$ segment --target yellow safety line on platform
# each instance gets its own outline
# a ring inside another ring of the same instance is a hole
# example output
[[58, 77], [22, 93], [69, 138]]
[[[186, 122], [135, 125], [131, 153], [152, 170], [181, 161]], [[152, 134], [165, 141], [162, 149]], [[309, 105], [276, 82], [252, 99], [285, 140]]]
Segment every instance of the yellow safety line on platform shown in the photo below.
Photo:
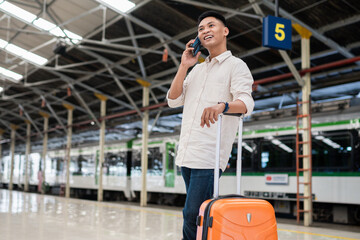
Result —
[[301, 234], [312, 235], [324, 237], [339, 239], [352, 240], [360, 240], [360, 239], [351, 238], [335, 236], [322, 234], [306, 232], [299, 231], [293, 230], [282, 229], [278, 229], [278, 231], [290, 232], [295, 233]]

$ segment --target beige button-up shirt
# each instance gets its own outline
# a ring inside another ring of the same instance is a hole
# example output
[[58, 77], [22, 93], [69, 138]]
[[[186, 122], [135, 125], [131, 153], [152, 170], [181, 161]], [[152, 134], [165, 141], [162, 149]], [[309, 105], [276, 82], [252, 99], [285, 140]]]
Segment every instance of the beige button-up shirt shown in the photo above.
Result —
[[[230, 102], [238, 99], [244, 102], [247, 108], [247, 115], [250, 115], [254, 107], [254, 101], [251, 95], [253, 80], [251, 73], [246, 64], [240, 59], [232, 55], [229, 50], [210, 60], [208, 56], [204, 63], [195, 65], [184, 81], [182, 94], [176, 99], [169, 99], [167, 94], [168, 105], [171, 107], [179, 107], [184, 105], [179, 147], [177, 152], [176, 165], [190, 168], [203, 169], [213, 169], [215, 165], [216, 132], [217, 126], [217, 122], [208, 128], [205, 124], [204, 129], [200, 125], [201, 118], [204, 108], [215, 105], [219, 102]], [[237, 117], [223, 116], [222, 129], [220, 159], [220, 168], [224, 171], [226, 168], [238, 127], [239, 120]]]

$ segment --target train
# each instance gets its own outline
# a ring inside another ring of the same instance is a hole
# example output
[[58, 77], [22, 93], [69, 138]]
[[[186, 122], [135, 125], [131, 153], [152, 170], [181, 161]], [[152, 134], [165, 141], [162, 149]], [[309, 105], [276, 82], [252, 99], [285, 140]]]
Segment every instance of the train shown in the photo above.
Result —
[[[313, 217], [315, 221], [330, 222], [349, 224], [360, 224], [360, 118], [356, 112], [347, 114], [315, 115], [312, 120], [312, 177]], [[256, 121], [245, 121], [242, 146], [242, 180], [241, 184], [242, 194], [247, 197], [265, 199], [272, 203], [278, 216], [296, 217], [296, 161], [295, 138], [296, 130], [295, 117], [285, 117], [280, 119], [276, 118]], [[151, 136], [148, 143], [148, 158], [147, 183], [148, 201], [156, 204], [181, 206], [184, 202], [185, 196], [185, 188], [179, 167], [175, 166], [175, 161], [179, 137], [178, 133]], [[141, 139], [132, 139], [127, 141], [107, 143], [105, 146], [103, 170], [103, 180], [104, 198], [113, 201], [117, 200], [138, 201], [141, 189]], [[94, 144], [88, 144], [71, 148], [70, 175], [71, 197], [95, 199], [99, 180], [99, 159], [100, 153], [99, 146]], [[65, 176], [65, 148], [60, 149], [49, 149], [46, 159], [46, 181], [43, 185], [50, 194], [64, 194]], [[236, 170], [237, 148], [236, 139], [234, 143], [227, 167], [220, 180], [220, 194], [230, 194], [236, 192]], [[29, 157], [29, 181], [32, 191], [38, 191], [39, 180], [41, 181], [42, 162], [41, 151], [32, 151]], [[14, 185], [21, 189], [24, 184], [24, 171], [25, 153], [17, 150], [14, 160]], [[10, 153], [5, 151], [1, 161], [0, 181], [4, 188], [9, 183], [10, 167]]]

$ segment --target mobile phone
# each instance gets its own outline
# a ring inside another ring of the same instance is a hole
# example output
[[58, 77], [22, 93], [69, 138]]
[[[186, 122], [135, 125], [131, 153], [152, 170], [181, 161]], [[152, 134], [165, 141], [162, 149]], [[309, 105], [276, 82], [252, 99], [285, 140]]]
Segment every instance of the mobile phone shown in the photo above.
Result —
[[197, 56], [196, 55], [199, 51], [202, 46], [200, 41], [199, 37], [196, 37], [195, 41], [191, 46], [194, 48], [192, 52], [193, 52], [193, 56]]

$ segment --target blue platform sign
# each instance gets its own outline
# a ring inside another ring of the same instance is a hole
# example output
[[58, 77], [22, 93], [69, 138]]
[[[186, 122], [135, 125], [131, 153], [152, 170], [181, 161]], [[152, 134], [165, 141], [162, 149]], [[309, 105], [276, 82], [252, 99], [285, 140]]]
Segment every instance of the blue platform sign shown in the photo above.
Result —
[[290, 50], [292, 47], [291, 35], [292, 31], [291, 21], [290, 20], [278, 17], [271, 16], [269, 15], [263, 19], [263, 46], [278, 49], [286, 50]]

